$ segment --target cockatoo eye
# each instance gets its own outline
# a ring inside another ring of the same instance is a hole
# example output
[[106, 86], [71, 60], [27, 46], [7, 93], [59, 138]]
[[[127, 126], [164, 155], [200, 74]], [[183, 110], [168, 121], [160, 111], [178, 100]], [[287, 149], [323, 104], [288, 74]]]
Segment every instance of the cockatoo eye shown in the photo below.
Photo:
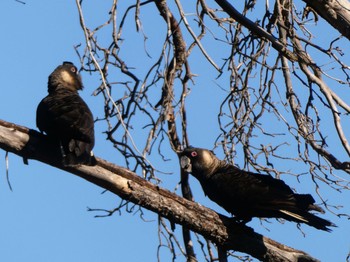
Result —
[[71, 70], [70, 68], [71, 72], [76, 73], [77, 71], [78, 70], [74, 67], [71, 67]]
[[198, 155], [196, 151], [192, 151], [194, 152], [191, 152], [191, 156], [194, 157], [196, 157]]

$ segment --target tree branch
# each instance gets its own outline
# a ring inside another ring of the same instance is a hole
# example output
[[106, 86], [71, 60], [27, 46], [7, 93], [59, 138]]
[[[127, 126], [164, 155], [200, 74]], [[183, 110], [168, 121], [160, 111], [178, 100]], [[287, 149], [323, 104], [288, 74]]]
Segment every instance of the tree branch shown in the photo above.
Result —
[[350, 3], [346, 0], [339, 0], [335, 1], [325, 0], [303, 0], [307, 5], [317, 12], [317, 14], [326, 20], [330, 25], [336, 29], [344, 36], [350, 41]]
[[[184, 64], [187, 64], [186, 51], [186, 46], [181, 29], [177, 20], [169, 9], [165, 0], [157, 0], [155, 3], [161, 15], [167, 24], [172, 36], [174, 47], [174, 54], [165, 71], [164, 81], [162, 91], [162, 97], [159, 103], [163, 108], [167, 122], [168, 130], [168, 137], [174, 151], [177, 152], [181, 150], [181, 143], [178, 135], [175, 118], [175, 111], [172, 103], [174, 96], [174, 84], [176, 76], [176, 73], [181, 71]], [[195, 252], [193, 246], [190, 231], [187, 227], [183, 227], [182, 229], [187, 258], [187, 262], [195, 262], [197, 261]], [[181, 186], [183, 197], [189, 200], [192, 200], [192, 195], [187, 176], [181, 171]], [[183, 85], [186, 85], [186, 81], [183, 81]], [[190, 75], [189, 71], [186, 75]]]
[[265, 39], [271, 42], [272, 45], [275, 49], [277, 51], [286, 58], [291, 61], [297, 61], [297, 57], [294, 53], [287, 49], [287, 46], [282, 44], [279, 40], [260, 26], [241, 14], [241, 13], [232, 6], [228, 1], [224, 0], [215, 0], [216, 3], [232, 18], [244, 26], [260, 38]]
[[259, 234], [249, 227], [237, 224], [230, 219], [196, 203], [182, 198], [143, 179], [129, 170], [98, 158], [98, 164], [95, 166], [85, 166], [65, 167], [61, 165], [58, 150], [51, 146], [47, 137], [34, 130], [8, 122], [0, 120], [0, 148], [13, 153], [27, 159], [34, 159], [71, 173], [85, 179], [114, 193], [122, 198], [130, 201], [152, 211], [157, 213], [175, 223], [180, 224], [200, 234], [227, 250], [231, 249], [245, 253], [263, 261], [318, 261], [306, 253], [286, 246], [273, 240]]

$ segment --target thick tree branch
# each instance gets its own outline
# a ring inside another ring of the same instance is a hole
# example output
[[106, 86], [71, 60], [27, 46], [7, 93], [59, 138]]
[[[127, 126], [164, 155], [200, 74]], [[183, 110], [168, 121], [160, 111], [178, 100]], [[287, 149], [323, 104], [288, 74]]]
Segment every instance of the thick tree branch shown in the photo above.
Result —
[[350, 40], [350, 5], [349, 1], [345, 0], [339, 0], [335, 1], [331, 0], [303, 0], [306, 4], [314, 10], [323, 18], [333, 27], [339, 31], [345, 37]]
[[28, 128], [0, 120], [0, 148], [18, 155], [26, 159], [34, 159], [40, 161], [71, 173], [85, 179], [114, 193], [124, 199], [131, 201], [164, 217], [174, 222], [185, 226], [211, 240], [226, 249], [231, 249], [249, 254], [258, 259], [264, 261], [318, 261], [305, 253], [286, 246], [266, 237], [256, 233], [249, 227], [235, 224], [231, 219], [215, 212], [194, 202], [182, 198], [143, 179], [132, 172], [124, 168], [113, 164], [98, 158], [98, 165], [94, 166], [89, 166], [63, 167], [57, 159], [59, 159], [55, 149], [48, 142], [46, 136]]

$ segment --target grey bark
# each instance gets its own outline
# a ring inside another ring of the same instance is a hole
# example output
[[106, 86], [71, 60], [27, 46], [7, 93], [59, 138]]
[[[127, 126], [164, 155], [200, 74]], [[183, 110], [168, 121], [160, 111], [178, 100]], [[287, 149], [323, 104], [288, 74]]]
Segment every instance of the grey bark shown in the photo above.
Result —
[[319, 15], [328, 22], [331, 26], [339, 31], [345, 37], [350, 40], [350, 5], [349, 1], [345, 0], [304, 0], [305, 3], [310, 7]]

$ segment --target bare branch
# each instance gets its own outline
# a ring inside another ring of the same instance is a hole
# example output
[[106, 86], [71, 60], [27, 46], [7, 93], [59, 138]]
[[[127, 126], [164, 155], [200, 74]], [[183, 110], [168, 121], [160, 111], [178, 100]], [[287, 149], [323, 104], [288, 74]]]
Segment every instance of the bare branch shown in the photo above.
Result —
[[247, 28], [254, 34], [258, 35], [260, 38], [269, 40], [272, 44], [272, 45], [278, 52], [292, 61], [297, 61], [297, 57], [289, 50], [288, 50], [286, 45], [284, 45], [277, 39], [261, 27], [247, 18], [243, 16], [240, 12], [233, 7], [228, 1], [224, 0], [214, 0], [218, 3], [217, 4], [221, 6], [228, 15], [239, 23], [246, 27]]
[[345, 37], [350, 40], [350, 30], [349, 26], [350, 22], [350, 5], [349, 1], [345, 0], [329, 1], [331, 0], [302, 0], [322, 17], [332, 26], [340, 32]]

